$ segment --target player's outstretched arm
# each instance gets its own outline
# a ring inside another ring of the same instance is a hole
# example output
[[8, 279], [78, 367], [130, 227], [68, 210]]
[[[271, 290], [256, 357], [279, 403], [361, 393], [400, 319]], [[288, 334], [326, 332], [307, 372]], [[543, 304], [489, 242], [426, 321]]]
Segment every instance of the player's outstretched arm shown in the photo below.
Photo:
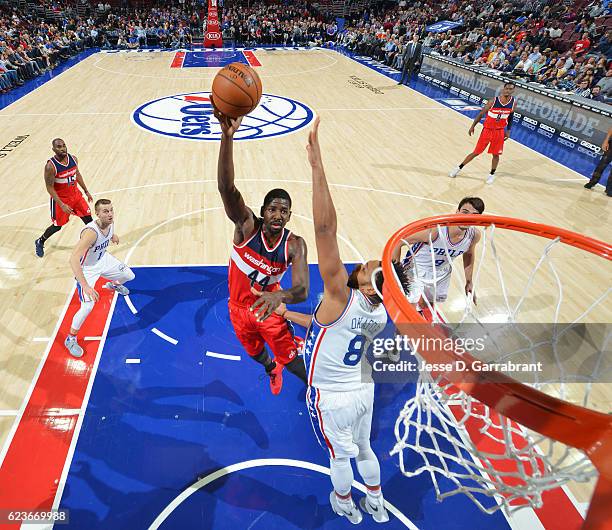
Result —
[[76, 156], [72, 155], [77, 165], [76, 176], [76, 178], [77, 182], [85, 194], [89, 202], [93, 202], [93, 198], [88, 189], [86, 185], [78, 167], [78, 160]]
[[219, 154], [217, 179], [219, 192], [221, 196], [226, 214], [236, 226], [234, 242], [239, 245], [254, 229], [254, 220], [252, 211], [247, 207], [241, 194], [234, 184], [233, 137], [241, 124], [242, 118], [234, 119], [224, 115], [217, 110], [213, 101], [214, 114], [220, 124], [222, 131]]
[[465, 294], [472, 293], [472, 297], [475, 304], [476, 304], [476, 295], [473, 286], [473, 272], [476, 259], [475, 248], [481, 238], [480, 232], [476, 231], [474, 238], [468, 250], [463, 255], [464, 274], [466, 282], [465, 285]]
[[83, 256], [94, 244], [96, 240], [96, 234], [91, 228], [86, 228], [82, 230], [81, 236], [70, 257], [69, 262], [74, 276], [82, 288], [84, 293], [90, 297], [96, 302], [99, 298], [99, 294], [94, 290], [94, 286], [90, 286], [85, 279], [82, 269], [80, 261]]
[[494, 102], [494, 99], [488, 101], [485, 105], [479, 112], [474, 119], [474, 120], [469, 130], [469, 135], [472, 136], [474, 132], [476, 125], [480, 122], [483, 117], [491, 108]]
[[[409, 237], [404, 239], [405, 243], [411, 244], [422, 242], [427, 243], [431, 240], [433, 241], [437, 235], [437, 229], [429, 229], [417, 232]], [[400, 244], [394, 250], [392, 254], [392, 261], [400, 263], [401, 253], [402, 249], [407, 246], [404, 244]]]
[[313, 193], [313, 217], [318, 258], [319, 268], [324, 284], [324, 289], [333, 299], [346, 300], [350, 291], [347, 285], [348, 274], [340, 258], [337, 240], [337, 216], [324, 171], [318, 138], [319, 116], [315, 120], [313, 128], [309, 134], [307, 149], [309, 162], [312, 169]]
[[281, 304], [278, 308], [275, 309], [275, 313], [288, 320], [303, 327], [308, 328], [312, 320], [312, 314], [306, 314], [294, 311], [288, 310], [285, 304]]

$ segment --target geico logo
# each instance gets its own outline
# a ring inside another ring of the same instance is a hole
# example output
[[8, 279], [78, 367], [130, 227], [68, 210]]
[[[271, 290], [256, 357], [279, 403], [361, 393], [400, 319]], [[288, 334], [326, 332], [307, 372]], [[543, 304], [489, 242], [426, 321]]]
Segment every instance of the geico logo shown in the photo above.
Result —
[[599, 146], [597, 146], [593, 144], [583, 140], [580, 143], [580, 145], [596, 152], [599, 152], [600, 149]]
[[576, 144], [564, 138], [560, 137], [556, 140], [560, 143], [570, 148], [575, 148]]
[[450, 91], [454, 93], [459, 93], [459, 89], [456, 87], [452, 87], [451, 86]]
[[596, 158], [598, 155], [599, 154], [595, 152], [585, 148], [581, 146], [578, 146], [576, 150], [592, 158]]
[[466, 90], [461, 90], [460, 93], [462, 95], [469, 96], [469, 92], [465, 91]]
[[535, 120], [524, 115], [523, 120], [524, 121], [531, 124], [536, 125], [539, 123]]
[[522, 114], [518, 113], [519, 112], [514, 112], [514, 116], [516, 119], [520, 119], [522, 118]]
[[543, 129], [552, 133], [555, 133], [556, 131], [557, 130], [543, 123], [540, 123], [539, 127], [542, 129]]
[[560, 134], [560, 136], [569, 140], [575, 143], [578, 142], [579, 139], [576, 137], [563, 131], [561, 131]]
[[222, 38], [221, 37], [220, 33], [216, 32], [208, 32], [207, 34], [207, 38], [212, 40], [216, 40], [220, 38]]
[[553, 134], [548, 131], [542, 129], [538, 129], [537, 131], [538, 133], [543, 135], [547, 137], [548, 138], [552, 138], [553, 136]]
[[536, 126], [530, 123], [524, 122], [522, 122], [522, 125], [530, 129], [531, 130], [535, 130]]

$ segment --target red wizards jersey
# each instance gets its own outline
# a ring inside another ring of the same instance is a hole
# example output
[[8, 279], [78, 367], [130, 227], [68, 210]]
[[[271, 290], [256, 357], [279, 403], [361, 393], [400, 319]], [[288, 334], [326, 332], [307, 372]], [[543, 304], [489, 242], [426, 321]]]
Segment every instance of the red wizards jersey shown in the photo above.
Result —
[[285, 228], [276, 244], [272, 248], [267, 245], [262, 232], [262, 222], [259, 218], [255, 223], [259, 225], [254, 234], [246, 241], [239, 245], [233, 244], [230, 260], [228, 280], [229, 286], [229, 301], [244, 306], [250, 306], [258, 299], [251, 291], [252, 286], [257, 290], [273, 291], [279, 289], [279, 283], [289, 266], [288, 241], [291, 232]]
[[70, 195], [77, 191], [76, 184], [77, 163], [72, 155], [67, 154], [67, 164], [65, 165], [61, 163], [54, 157], [49, 160], [53, 165], [55, 169], [54, 189], [60, 197]]
[[514, 97], [511, 97], [507, 104], [503, 105], [498, 97], [495, 97], [494, 103], [487, 113], [483, 126], [489, 129], [503, 129], [507, 126], [508, 118], [514, 107]]

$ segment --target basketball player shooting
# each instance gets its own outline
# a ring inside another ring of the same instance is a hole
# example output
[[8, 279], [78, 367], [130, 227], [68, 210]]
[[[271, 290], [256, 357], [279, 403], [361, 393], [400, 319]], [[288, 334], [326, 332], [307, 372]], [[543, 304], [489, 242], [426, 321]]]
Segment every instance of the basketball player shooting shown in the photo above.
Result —
[[77, 188], [77, 183], [86, 195], [88, 202], [92, 202], [93, 198], [89, 191], [79, 170], [77, 157], [68, 152], [64, 140], [57, 138], [52, 141], [53, 157], [47, 161], [44, 171], [44, 176], [46, 188], [50, 196], [50, 209], [52, 223], [39, 238], [35, 240], [35, 254], [42, 259], [44, 255], [44, 245], [47, 239], [57, 232], [61, 230], [62, 226], [68, 223], [70, 215], [77, 215], [86, 225], [93, 220], [89, 206]]
[[[472, 226], [442, 226], [438, 228], [425, 230], [418, 232], [405, 240], [410, 246], [402, 263], [405, 272], [411, 280], [408, 298], [409, 302], [416, 305], [419, 311], [421, 298], [425, 297], [429, 303], [436, 302], [440, 303], [446, 301], [450, 284], [452, 269], [452, 260], [463, 255], [463, 261], [465, 280], [465, 293], [471, 296], [476, 304], [476, 296], [474, 292], [472, 280], [475, 262], [475, 249], [482, 235]], [[483, 214], [485, 207], [484, 202], [479, 197], [466, 197], [461, 200], [455, 214]], [[402, 250], [406, 245], [401, 245], [396, 248], [392, 257], [393, 261], [399, 262]]]
[[485, 114], [486, 116], [481, 133], [474, 151], [466, 156], [462, 163], [455, 167], [448, 175], [452, 178], [456, 177], [462, 168], [483, 152], [489, 146], [488, 152], [492, 155], [491, 171], [486, 180], [486, 184], [492, 184], [495, 179], [495, 174], [503, 149], [504, 143], [509, 137], [513, 121], [515, 102], [513, 95], [515, 87], [514, 83], [506, 82], [503, 87], [501, 95], [487, 102], [475, 118], [469, 130], [469, 135], [473, 136], [476, 126]]
[[[304, 356], [308, 375], [307, 404], [313, 428], [320, 444], [329, 454], [333, 490], [330, 494], [330, 503], [335, 513], [348, 518], [351, 523], [358, 524], [362, 519], [362, 514], [353, 501], [351, 494], [353, 475], [350, 459], [355, 457], [358, 470], [367, 488], [367, 494], [360, 502], [361, 509], [372, 516], [376, 522], [388, 522], [389, 516], [384, 506], [378, 460], [370, 445], [370, 440], [374, 395], [374, 383], [362, 381], [361, 360], [367, 343], [383, 330], [387, 322], [387, 314], [378, 293], [382, 292], [383, 278], [378, 259], [357, 265], [349, 275], [340, 257], [337, 239], [337, 221], [335, 209], [325, 176], [318, 139], [319, 117], [309, 135], [307, 150], [312, 171], [313, 191], [313, 216], [320, 274], [324, 284], [323, 296], [312, 317], [289, 311], [285, 315], [301, 325], [309, 325], [304, 347]], [[406, 281], [401, 267], [397, 264], [396, 271], [404, 286]]]
[[[229, 315], [236, 335], [250, 357], [263, 366], [270, 379], [271, 392], [276, 395], [281, 391], [283, 366], [306, 383], [305, 363], [298, 357], [298, 351], [291, 324], [273, 311], [282, 303], [293, 304], [304, 301], [308, 297], [309, 279], [307, 260], [307, 249], [305, 241], [285, 228], [291, 217], [291, 197], [284, 189], [274, 189], [266, 194], [258, 218], [247, 205], [234, 183], [233, 136], [240, 126], [242, 118], [232, 119], [220, 113], [215, 106], [215, 115], [221, 126], [222, 132], [218, 164], [218, 187], [227, 216], [234, 224], [233, 246], [229, 268]], [[292, 288], [280, 289], [280, 281], [290, 264], [292, 267]], [[266, 344], [270, 347], [275, 359], [268, 354]]]

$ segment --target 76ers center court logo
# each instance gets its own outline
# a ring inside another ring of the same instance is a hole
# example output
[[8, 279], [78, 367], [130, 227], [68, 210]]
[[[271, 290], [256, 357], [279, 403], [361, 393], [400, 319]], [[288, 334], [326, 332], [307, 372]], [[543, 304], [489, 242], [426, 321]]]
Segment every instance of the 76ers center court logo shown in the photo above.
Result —
[[[149, 131], [159, 134], [183, 139], [198, 140], [219, 140], [221, 136], [221, 127], [214, 116], [209, 92], [196, 92], [169, 96], [145, 103], [134, 111], [132, 118], [135, 124]], [[250, 114], [244, 117], [241, 126], [234, 136], [236, 140], [262, 139], [291, 133], [302, 129], [312, 121], [314, 114], [312, 110], [302, 103], [285, 97], [263, 94], [258, 107]]]

